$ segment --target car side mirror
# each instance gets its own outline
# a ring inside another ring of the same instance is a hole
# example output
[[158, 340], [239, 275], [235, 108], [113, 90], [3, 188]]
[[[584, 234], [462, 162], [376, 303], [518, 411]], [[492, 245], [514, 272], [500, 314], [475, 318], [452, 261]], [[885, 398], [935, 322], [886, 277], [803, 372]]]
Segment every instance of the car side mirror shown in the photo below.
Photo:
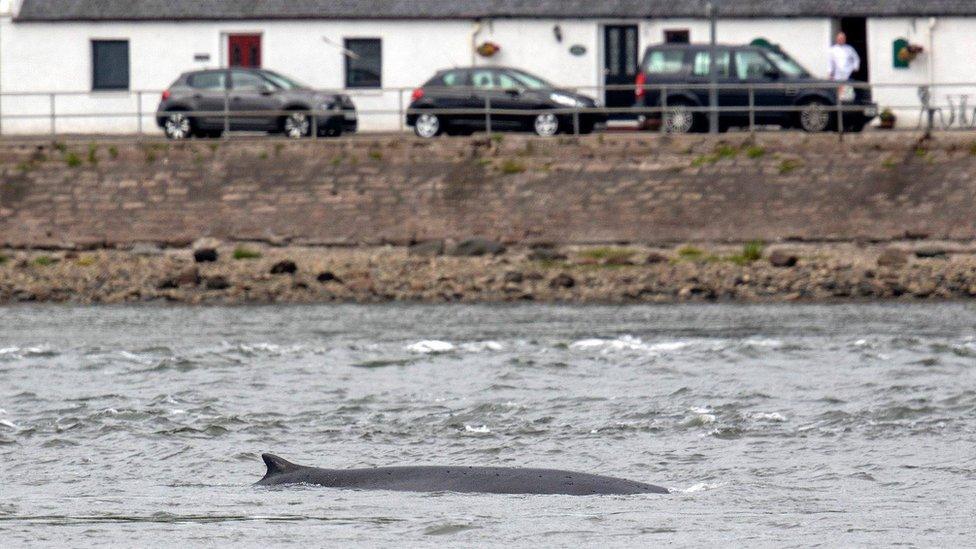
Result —
[[764, 76], [768, 79], [772, 80], [776, 80], [780, 78], [780, 72], [774, 69], [770, 69], [765, 71]]
[[509, 88], [505, 90], [505, 93], [513, 97], [516, 97], [522, 94], [522, 90], [518, 88]]
[[260, 90], [261, 94], [264, 95], [270, 95], [274, 93], [275, 92], [275, 88], [273, 85], [269, 84], [263, 84]]

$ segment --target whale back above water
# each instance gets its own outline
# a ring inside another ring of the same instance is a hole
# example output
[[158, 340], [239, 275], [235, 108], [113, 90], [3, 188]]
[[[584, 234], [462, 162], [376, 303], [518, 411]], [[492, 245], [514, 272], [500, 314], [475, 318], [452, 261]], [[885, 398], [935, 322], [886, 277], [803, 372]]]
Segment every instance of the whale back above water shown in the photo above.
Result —
[[553, 469], [459, 466], [407, 466], [352, 469], [325, 469], [298, 465], [271, 454], [263, 454], [262, 458], [267, 466], [267, 474], [256, 484], [264, 486], [306, 484], [349, 489], [374, 490], [511, 494], [615, 495], [623, 495], [649, 493], [669, 493], [664, 487], [619, 478]]

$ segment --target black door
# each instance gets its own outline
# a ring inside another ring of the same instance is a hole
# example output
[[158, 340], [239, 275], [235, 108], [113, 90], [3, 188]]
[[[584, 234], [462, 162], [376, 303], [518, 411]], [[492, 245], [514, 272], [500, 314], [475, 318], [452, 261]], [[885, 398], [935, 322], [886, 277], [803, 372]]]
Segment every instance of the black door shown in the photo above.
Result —
[[841, 19], [840, 24], [841, 31], [844, 32], [847, 38], [847, 43], [852, 46], [859, 56], [861, 61], [859, 70], [854, 72], [851, 76], [851, 79], [865, 82], [869, 81], [869, 72], [867, 51], [867, 42], [866, 19], [862, 17], [850, 17]]
[[[606, 25], [604, 29], [604, 85], [609, 86], [623, 85], [630, 87], [619, 89], [605, 89], [605, 103], [607, 107], [633, 107], [635, 103], [635, 95], [633, 87], [638, 69], [638, 27], [634, 25]], [[633, 118], [637, 115], [631, 114], [619, 114], [610, 116], [615, 119]]]

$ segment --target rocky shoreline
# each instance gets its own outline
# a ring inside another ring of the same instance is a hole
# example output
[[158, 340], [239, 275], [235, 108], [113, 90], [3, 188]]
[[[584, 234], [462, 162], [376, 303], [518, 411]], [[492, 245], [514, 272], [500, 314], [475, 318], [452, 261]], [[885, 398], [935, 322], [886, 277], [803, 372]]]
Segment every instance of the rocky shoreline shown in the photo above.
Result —
[[584, 303], [764, 302], [819, 302], [843, 300], [875, 300], [968, 299], [976, 297], [976, 242], [912, 241], [875, 244], [845, 243], [785, 243], [772, 246], [688, 244], [670, 247], [620, 246], [544, 246], [507, 248], [499, 242], [476, 239], [460, 242], [428, 241], [408, 247], [319, 247], [273, 246], [263, 243], [225, 243], [204, 240], [185, 248], [161, 248], [154, 244], [137, 244], [128, 249], [60, 250], [0, 250], [0, 304], [28, 302], [95, 303], [165, 302], [195, 304], [250, 304], [346, 302], [561, 302]]

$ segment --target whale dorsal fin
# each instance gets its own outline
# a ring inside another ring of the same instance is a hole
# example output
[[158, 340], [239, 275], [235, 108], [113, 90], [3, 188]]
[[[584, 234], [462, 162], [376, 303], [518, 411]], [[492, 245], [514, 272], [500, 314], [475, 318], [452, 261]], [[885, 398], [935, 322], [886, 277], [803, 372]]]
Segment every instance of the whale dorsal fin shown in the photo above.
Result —
[[267, 472], [264, 478], [265, 479], [278, 475], [292, 472], [301, 468], [301, 466], [290, 462], [280, 457], [267, 453], [262, 454], [262, 458], [267, 467]]

